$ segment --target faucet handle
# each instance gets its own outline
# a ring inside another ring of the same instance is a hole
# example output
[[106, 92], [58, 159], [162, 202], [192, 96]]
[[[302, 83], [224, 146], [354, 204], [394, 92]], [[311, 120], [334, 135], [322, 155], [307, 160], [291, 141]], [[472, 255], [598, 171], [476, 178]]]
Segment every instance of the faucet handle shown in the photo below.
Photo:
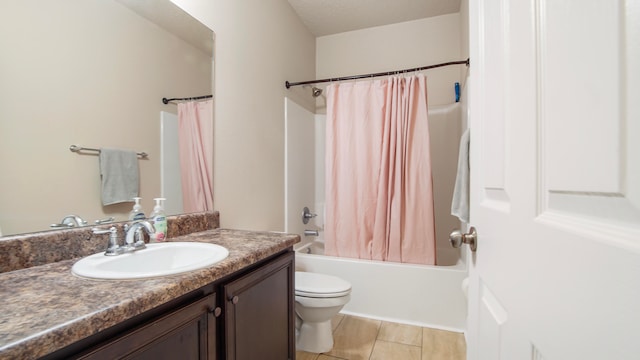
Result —
[[108, 230], [93, 228], [92, 231], [95, 234], [109, 234], [109, 239], [108, 246], [104, 254], [108, 256], [114, 255], [118, 255], [122, 253], [123, 249], [119, 245], [118, 232], [116, 226], [111, 226]]
[[108, 217], [110, 218], [99, 219], [94, 222], [96, 225], [100, 225], [110, 223], [114, 221], [116, 219], [113, 217]]
[[311, 212], [308, 207], [304, 206], [306, 207], [303, 208], [302, 219], [303, 224], [308, 224], [310, 218], [311, 219], [317, 217], [317, 214]]
[[94, 234], [98, 235], [105, 234], [109, 234], [114, 232], [117, 233], [117, 229], [113, 226], [108, 229], [92, 228], [93, 235]]

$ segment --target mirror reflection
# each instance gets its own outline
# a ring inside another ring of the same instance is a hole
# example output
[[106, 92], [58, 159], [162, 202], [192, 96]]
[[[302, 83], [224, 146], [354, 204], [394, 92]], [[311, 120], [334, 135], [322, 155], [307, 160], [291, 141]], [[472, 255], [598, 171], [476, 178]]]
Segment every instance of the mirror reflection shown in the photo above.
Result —
[[[3, 236], [50, 229], [51, 224], [66, 221], [85, 221], [89, 225], [112, 218], [116, 221], [126, 220], [134, 202], [102, 206], [99, 163], [97, 154], [69, 151], [71, 145], [95, 148], [116, 148], [148, 153], [148, 158], [139, 160], [140, 197], [143, 210], [148, 214], [153, 210], [153, 198], [161, 196], [160, 163], [161, 159], [160, 130], [161, 112], [176, 114], [176, 104], [162, 104], [161, 98], [190, 97], [212, 93], [212, 75], [213, 33], [168, 0], [143, 1], [127, 0], [22, 0], [0, 2], [0, 79], [0, 230]], [[66, 216], [77, 215], [81, 220]]]

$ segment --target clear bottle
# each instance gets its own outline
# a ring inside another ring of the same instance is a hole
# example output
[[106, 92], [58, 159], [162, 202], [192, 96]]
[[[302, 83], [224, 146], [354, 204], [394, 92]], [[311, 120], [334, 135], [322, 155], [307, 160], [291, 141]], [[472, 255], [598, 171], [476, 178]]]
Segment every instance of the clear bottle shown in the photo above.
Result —
[[136, 202], [135, 203], [132, 210], [130, 211], [129, 216], [129, 220], [143, 220], [146, 218], [141, 206], [140, 203], [141, 198], [139, 197], [135, 197], [132, 199]]
[[167, 222], [166, 217], [163, 206], [163, 202], [166, 198], [154, 198], [156, 204], [150, 216], [150, 220], [151, 220], [153, 224], [155, 229], [155, 233], [151, 237], [151, 241], [161, 242], [166, 241], [167, 236]]

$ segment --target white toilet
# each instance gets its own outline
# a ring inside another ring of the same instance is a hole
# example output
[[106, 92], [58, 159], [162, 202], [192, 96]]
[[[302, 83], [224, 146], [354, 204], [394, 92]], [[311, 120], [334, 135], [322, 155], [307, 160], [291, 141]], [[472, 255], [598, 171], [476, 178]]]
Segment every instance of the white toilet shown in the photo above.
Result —
[[296, 348], [305, 352], [320, 353], [330, 351], [333, 347], [333, 340], [331, 320], [350, 300], [351, 284], [343, 279], [329, 275], [307, 272], [295, 272], [295, 304], [296, 316]]

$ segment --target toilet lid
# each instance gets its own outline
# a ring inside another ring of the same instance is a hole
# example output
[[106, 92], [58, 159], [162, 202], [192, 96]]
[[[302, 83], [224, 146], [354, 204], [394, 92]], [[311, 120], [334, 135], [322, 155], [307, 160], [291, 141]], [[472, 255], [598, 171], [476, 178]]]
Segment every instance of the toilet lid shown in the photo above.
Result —
[[323, 297], [337, 297], [344, 296], [350, 293], [351, 289], [351, 284], [343, 279], [330, 275], [307, 272], [295, 272], [295, 292], [297, 296], [314, 297], [318, 298]]

